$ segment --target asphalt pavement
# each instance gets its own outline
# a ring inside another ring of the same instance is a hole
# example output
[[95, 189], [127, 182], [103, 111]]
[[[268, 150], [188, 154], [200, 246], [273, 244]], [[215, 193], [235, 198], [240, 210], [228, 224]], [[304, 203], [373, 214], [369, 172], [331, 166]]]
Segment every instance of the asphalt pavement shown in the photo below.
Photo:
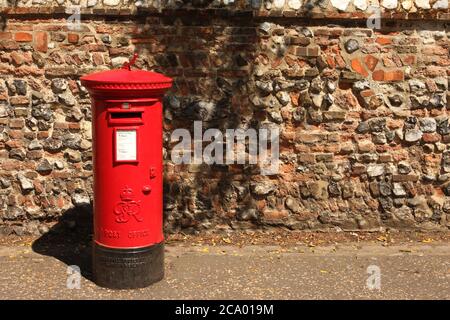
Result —
[[[440, 299], [450, 299], [450, 242], [426, 244], [409, 243], [386, 246], [379, 244], [350, 243], [310, 247], [306, 245], [284, 247], [263, 245], [234, 246], [192, 245], [171, 244], [166, 246], [166, 274], [164, 280], [144, 289], [130, 290], [111, 290], [98, 287], [91, 280], [89, 257], [90, 248], [70, 249], [57, 248], [52, 251], [43, 251], [29, 242], [0, 246], [0, 298], [5, 299]], [[73, 270], [69, 265], [79, 265], [81, 276]]]

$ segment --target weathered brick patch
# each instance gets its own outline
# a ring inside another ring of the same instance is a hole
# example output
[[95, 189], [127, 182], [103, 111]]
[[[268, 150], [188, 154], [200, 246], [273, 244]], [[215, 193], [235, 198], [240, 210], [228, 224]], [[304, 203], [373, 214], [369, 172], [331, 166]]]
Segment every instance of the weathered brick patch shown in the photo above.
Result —
[[[64, 16], [34, 16], [32, 7], [10, 10], [0, 36], [0, 232], [37, 233], [46, 231], [45, 223], [56, 219], [68, 210], [89, 205], [92, 199], [91, 117], [89, 96], [78, 80], [80, 76], [90, 72], [119, 66], [135, 52], [140, 54], [136, 67], [162, 72], [174, 78], [176, 83], [165, 101], [165, 205], [166, 231], [173, 232], [182, 229], [186, 231], [251, 228], [261, 226], [286, 227], [292, 229], [324, 229], [331, 228], [372, 230], [384, 227], [415, 229], [447, 229], [450, 225], [450, 141], [448, 76], [450, 72], [449, 34], [443, 21], [391, 21], [379, 31], [369, 29], [362, 23], [355, 27], [342, 17], [336, 20], [293, 20], [280, 15], [264, 18], [265, 6], [256, 16], [246, 11], [242, 14], [195, 10], [164, 13], [121, 15], [119, 11], [91, 12], [81, 23], [79, 31], [69, 29]], [[281, 171], [278, 175], [262, 176], [255, 165], [174, 165], [170, 160], [171, 149], [170, 134], [176, 128], [192, 129], [193, 120], [203, 120], [203, 128], [256, 128], [272, 125], [280, 128]]]

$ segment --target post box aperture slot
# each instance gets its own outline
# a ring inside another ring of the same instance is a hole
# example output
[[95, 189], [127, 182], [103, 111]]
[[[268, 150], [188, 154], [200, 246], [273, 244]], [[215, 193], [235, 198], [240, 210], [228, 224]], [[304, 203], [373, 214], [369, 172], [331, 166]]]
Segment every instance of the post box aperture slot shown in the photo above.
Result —
[[130, 124], [136, 125], [137, 124], [143, 124], [143, 111], [139, 110], [109, 110], [108, 113], [108, 123], [111, 124], [119, 124], [123, 125]]
[[113, 129], [113, 145], [114, 163], [138, 163], [138, 127], [118, 127]]
[[110, 113], [111, 119], [142, 119], [142, 112], [115, 112], [117, 113]]

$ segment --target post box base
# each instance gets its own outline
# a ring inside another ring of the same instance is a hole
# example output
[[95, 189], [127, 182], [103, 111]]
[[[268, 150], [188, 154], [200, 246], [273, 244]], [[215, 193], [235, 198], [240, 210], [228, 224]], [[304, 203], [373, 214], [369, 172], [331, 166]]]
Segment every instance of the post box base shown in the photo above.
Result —
[[94, 242], [93, 247], [93, 273], [94, 281], [98, 286], [114, 289], [126, 289], [143, 288], [163, 279], [164, 275], [164, 242], [147, 247], [135, 249], [116, 249], [104, 247]]

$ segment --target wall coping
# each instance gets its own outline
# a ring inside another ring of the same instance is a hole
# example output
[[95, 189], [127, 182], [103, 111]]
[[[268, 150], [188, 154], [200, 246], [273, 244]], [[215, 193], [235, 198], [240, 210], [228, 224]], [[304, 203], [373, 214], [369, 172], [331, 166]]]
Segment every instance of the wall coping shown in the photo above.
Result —
[[[402, 3], [413, 0], [405, 0], [397, 2], [397, 0], [380, 0], [382, 4], [388, 1], [397, 3], [397, 7], [393, 9], [387, 9], [380, 5], [361, 10], [357, 9], [351, 4], [344, 10], [340, 10], [334, 7], [332, 3], [348, 3], [352, 0], [333, 0], [322, 6], [317, 5], [308, 7], [304, 3], [301, 8], [294, 10], [287, 6], [293, 1], [302, 2], [298, 0], [270, 0], [274, 3], [282, 1], [285, 5], [281, 8], [266, 9], [263, 4], [256, 8], [246, 1], [235, 5], [223, 6], [213, 6], [201, 7], [185, 6], [177, 8], [169, 5], [162, 5], [158, 7], [149, 6], [119, 5], [115, 7], [100, 5], [89, 7], [81, 5], [75, 6], [54, 5], [10, 6], [2, 6], [2, 0], [0, 0], [0, 14], [4, 16], [60, 15], [72, 15], [77, 9], [81, 15], [92, 16], [131, 16], [150, 15], [161, 16], [195, 14], [209, 15], [223, 17], [281, 18], [329, 19], [352, 20], [365, 20], [373, 18], [375, 13], [380, 19], [391, 20], [431, 20], [450, 21], [450, 11], [448, 7], [448, 0], [414, 0], [417, 2], [432, 2], [429, 9], [415, 9], [406, 10], [402, 7]], [[440, 1], [446, 1], [448, 8], [432, 8]], [[368, 0], [353, 0], [355, 2]]]

